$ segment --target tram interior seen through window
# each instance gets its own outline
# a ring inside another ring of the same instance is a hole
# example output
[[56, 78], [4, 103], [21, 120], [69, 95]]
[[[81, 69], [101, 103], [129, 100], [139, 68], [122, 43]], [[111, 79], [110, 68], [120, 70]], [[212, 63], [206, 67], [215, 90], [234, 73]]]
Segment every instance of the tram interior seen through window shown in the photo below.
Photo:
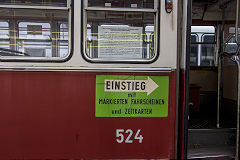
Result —
[[215, 64], [215, 55], [216, 57], [215, 50], [216, 46], [215, 35], [215, 27], [213, 26], [192, 26], [191, 29], [192, 29], [191, 38], [191, 46], [190, 61], [190, 65], [193, 66], [214, 66]]
[[154, 9], [154, 0], [145, 1], [141, 0], [140, 1], [132, 0], [129, 1], [125, 0], [101, 0], [97, 1], [93, 0], [88, 0], [87, 4], [85, 8], [85, 15], [87, 24], [84, 25], [85, 29], [85, 53], [88, 58], [92, 60], [96, 59], [107, 60], [111, 61], [112, 60], [147, 60], [151, 59], [155, 56], [156, 46], [155, 48], [156, 38], [156, 23], [157, 9]]
[[[54, 57], [61, 58], [67, 57], [69, 53], [69, 10], [67, 7], [67, 0], [13, 0], [0, 0], [1, 5], [5, 5], [0, 11], [0, 54], [1, 58], [8, 57], [30, 59], [33, 57], [36, 58], [46, 58], [50, 59]], [[56, 7], [60, 7], [55, 9], [49, 9], [37, 8], [46, 6]], [[14, 5], [15, 7], [10, 9], [11, 5]], [[28, 6], [27, 8], [23, 8], [20, 6]]]

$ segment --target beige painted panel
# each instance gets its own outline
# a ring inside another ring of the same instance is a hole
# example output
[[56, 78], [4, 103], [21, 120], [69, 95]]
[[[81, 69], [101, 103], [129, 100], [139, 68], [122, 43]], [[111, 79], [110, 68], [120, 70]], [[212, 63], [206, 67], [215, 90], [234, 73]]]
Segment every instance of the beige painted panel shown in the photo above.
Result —
[[26, 62], [0, 62], [0, 68], [3, 68], [11, 66], [23, 68], [32, 67], [69, 67], [90, 68], [88, 69], [95, 68], [141, 68], [166, 68], [177, 69], [177, 46], [178, 42], [177, 33], [179, 27], [177, 22], [178, 14], [178, 1], [173, 1], [173, 10], [170, 14], [165, 12], [165, 0], [160, 0], [160, 10], [159, 8], [160, 16], [160, 30], [159, 28], [160, 35], [160, 39], [158, 43], [159, 48], [159, 56], [157, 60], [149, 64], [137, 64], [133, 63], [129, 64], [125, 63], [92, 63], [85, 60], [82, 56], [82, 52], [81, 43], [82, 45], [81, 36], [82, 30], [81, 25], [81, 21], [80, 17], [82, 17], [81, 12], [82, 14], [81, 7], [81, 0], [74, 0], [74, 20], [71, 25], [74, 25], [74, 30], [72, 31], [74, 34], [74, 42], [73, 55], [69, 61], [62, 63], [42, 63], [36, 62], [32, 63]]

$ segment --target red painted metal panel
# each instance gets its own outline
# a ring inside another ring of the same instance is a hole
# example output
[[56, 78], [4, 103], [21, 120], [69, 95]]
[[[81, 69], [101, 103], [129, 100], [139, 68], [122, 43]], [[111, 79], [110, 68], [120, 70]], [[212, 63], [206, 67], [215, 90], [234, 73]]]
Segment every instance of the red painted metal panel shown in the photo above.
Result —
[[[151, 158], [174, 159], [174, 142], [175, 120], [175, 105], [176, 73], [95, 73], [69, 72], [2, 72], [0, 74], [0, 140], [0, 159], [60, 159], [72, 159], [81, 158], [85, 159], [96, 158]], [[96, 74], [148, 75], [155, 76], [167, 75], [170, 77], [169, 102], [169, 113], [167, 118], [95, 118], [95, 84]], [[135, 133], [139, 128], [144, 138], [141, 144], [134, 142], [131, 144], [120, 144], [116, 142], [116, 129], [132, 129]]]

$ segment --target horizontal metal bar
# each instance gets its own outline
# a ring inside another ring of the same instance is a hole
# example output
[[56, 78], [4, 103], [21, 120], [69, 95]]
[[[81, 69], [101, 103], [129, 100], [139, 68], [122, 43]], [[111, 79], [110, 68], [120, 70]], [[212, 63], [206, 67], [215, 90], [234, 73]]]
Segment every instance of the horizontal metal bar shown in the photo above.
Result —
[[4, 41], [12, 39], [20, 40], [31, 41], [42, 41], [40, 42], [44, 41], [42, 42], [48, 41], [52, 41], [57, 40], [61, 41], [59, 40], [63, 41], [67, 41], [69, 39], [57, 38], [50, 38], [52, 37], [43, 39], [37, 38], [33, 39], [33, 38], [17, 37], [13, 37], [5, 38], [0, 37], [0, 41], [4, 40]]
[[62, 57], [28, 57], [20, 56], [22, 57], [10, 56], [0, 56], [0, 61], [27, 61], [36, 62], [34, 61], [39, 62], [52, 62], [63, 61], [68, 58], [68, 57], [70, 53], [69, 51], [67, 55], [68, 56]]
[[155, 9], [150, 9], [134, 8], [115, 8], [99, 7], [88, 7], [86, 8], [85, 9], [85, 10], [90, 11], [115, 11], [130, 12], [152, 12], [154, 13], [158, 11]]
[[40, 9], [55, 10], [68, 10], [71, 8], [66, 7], [62, 7], [48, 6], [35, 6], [27, 5], [29, 6], [23, 5], [0, 5], [0, 8], [5, 8], [20, 9]]
[[168, 73], [174, 71], [174, 69], [168, 67], [164, 68], [112, 68], [106, 67], [108, 68], [102, 67], [103, 68], [97, 67], [73, 67], [69, 66], [65, 67], [53, 67], [45, 66], [47, 67], [41, 66], [42, 67], [30, 66], [0, 66], [0, 70], [23, 71], [77, 71], [94, 72], [163, 72]]
[[205, 129], [201, 128], [202, 129], [188, 129], [188, 132], [203, 133], [201, 132], [206, 133], [212, 133], [215, 132], [213, 133], [222, 132], [236, 132], [236, 128], [210, 128], [206, 129], [205, 127]]

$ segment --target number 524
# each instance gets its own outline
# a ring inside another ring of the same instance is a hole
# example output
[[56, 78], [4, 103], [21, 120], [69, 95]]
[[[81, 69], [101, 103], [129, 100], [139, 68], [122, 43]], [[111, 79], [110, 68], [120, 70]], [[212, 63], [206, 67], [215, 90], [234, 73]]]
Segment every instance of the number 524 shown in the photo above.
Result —
[[135, 133], [130, 129], [125, 130], [123, 129], [116, 129], [116, 141], [119, 143], [133, 143], [134, 140], [138, 140], [139, 143], [142, 143], [143, 139], [143, 136], [140, 134], [141, 130], [142, 129], [138, 129], [133, 139], [131, 139], [133, 134]]

